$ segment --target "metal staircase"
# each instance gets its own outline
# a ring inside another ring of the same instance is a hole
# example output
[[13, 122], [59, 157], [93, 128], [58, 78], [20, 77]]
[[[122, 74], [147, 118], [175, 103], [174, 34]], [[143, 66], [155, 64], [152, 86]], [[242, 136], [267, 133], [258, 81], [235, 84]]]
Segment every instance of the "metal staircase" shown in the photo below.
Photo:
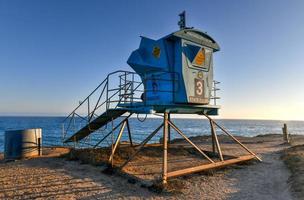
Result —
[[76, 142], [83, 139], [89, 135], [93, 132], [97, 130], [105, 125], [111, 121], [114, 120], [122, 115], [127, 112], [126, 110], [122, 109], [111, 109], [110, 112], [106, 112], [101, 115], [97, 118], [92, 121], [86, 125], [74, 134], [64, 141], [64, 143], [71, 142]]
[[63, 143], [77, 142], [86, 138], [92, 133], [103, 127], [106, 127], [110, 121], [111, 122], [126, 113], [126, 109], [119, 106], [122, 104], [132, 105], [142, 101], [140, 97], [143, 92], [143, 85], [139, 76], [133, 72], [119, 70], [109, 74], [104, 81], [95, 88], [92, 93], [83, 100], [63, 121]]

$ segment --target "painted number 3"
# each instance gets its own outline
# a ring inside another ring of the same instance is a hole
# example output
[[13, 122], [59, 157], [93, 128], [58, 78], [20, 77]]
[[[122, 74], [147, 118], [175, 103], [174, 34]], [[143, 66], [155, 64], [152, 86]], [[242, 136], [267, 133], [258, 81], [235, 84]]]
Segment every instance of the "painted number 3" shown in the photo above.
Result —
[[196, 79], [195, 83], [196, 81], [196, 89], [195, 90], [196, 96], [202, 96], [203, 94], [203, 84], [202, 80], [198, 80]]

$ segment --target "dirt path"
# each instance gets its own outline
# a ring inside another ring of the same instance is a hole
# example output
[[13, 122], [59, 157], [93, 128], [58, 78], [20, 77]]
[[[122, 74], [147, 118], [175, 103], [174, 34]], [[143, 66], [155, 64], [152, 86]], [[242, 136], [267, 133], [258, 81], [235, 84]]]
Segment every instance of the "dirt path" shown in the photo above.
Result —
[[[246, 199], [288, 200], [292, 198], [288, 181], [290, 174], [280, 157], [280, 151], [289, 147], [282, 144], [281, 138], [276, 136], [266, 136], [268, 137], [244, 138], [242, 140], [248, 147], [262, 156], [263, 162], [255, 162], [219, 170], [212, 173], [201, 173], [178, 178], [177, 181], [181, 187], [180, 191], [173, 193], [163, 193], [159, 194], [150, 191], [146, 188], [141, 187], [141, 183], [130, 184], [127, 179], [116, 175], [111, 176], [101, 173], [102, 168], [80, 163], [79, 161], [67, 161], [63, 158], [45, 157], [6, 163], [0, 162], [0, 199], [196, 199], [213, 200], [226, 199], [241, 200]], [[233, 152], [235, 149], [231, 147], [230, 143], [225, 143], [222, 139], [223, 149]], [[304, 142], [304, 136], [300, 137]]]
[[288, 180], [290, 173], [280, 158], [280, 153], [268, 153], [263, 156], [263, 162], [253, 165], [247, 165], [243, 167], [239, 170], [234, 170], [227, 176], [235, 183], [231, 186], [236, 189], [236, 192], [231, 194], [230, 199], [239, 199], [254, 200], [258, 199], [277, 200], [288, 200], [293, 199], [290, 191], [290, 187], [288, 184]]

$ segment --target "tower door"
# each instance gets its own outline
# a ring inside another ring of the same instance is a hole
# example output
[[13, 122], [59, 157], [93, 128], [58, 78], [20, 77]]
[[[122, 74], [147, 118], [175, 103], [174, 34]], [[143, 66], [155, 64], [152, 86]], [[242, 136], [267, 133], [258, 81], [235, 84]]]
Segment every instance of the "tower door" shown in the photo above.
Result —
[[211, 50], [205, 47], [195, 43], [187, 41], [183, 41], [182, 45], [183, 49], [183, 67], [182, 65], [183, 76], [186, 93], [187, 99], [187, 103], [200, 104], [209, 104], [209, 85], [208, 81], [210, 66]]

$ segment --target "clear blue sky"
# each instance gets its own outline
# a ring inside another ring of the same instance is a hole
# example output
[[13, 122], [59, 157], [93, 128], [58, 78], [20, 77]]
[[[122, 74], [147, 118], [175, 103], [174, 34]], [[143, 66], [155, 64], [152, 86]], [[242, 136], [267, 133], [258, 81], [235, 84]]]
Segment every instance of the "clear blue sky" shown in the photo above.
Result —
[[304, 37], [304, 1], [300, 0], [251, 0], [213, 1], [209, 0], [201, 1], [147, 1], [143, 0], [133, 1], [113, 1], [31, 0], [24, 1], [6, 0], [0, 0], [0, 115], [61, 115], [67, 113], [101, 81], [105, 78], [107, 73], [120, 69], [131, 70], [126, 61], [131, 52], [138, 47], [141, 35], [156, 39], [177, 30], [178, 13], [185, 9], [187, 13], [187, 25], [206, 31], [221, 45], [221, 51], [215, 54], [215, 78], [221, 82], [221, 117], [226, 118], [296, 119], [304, 121]]

